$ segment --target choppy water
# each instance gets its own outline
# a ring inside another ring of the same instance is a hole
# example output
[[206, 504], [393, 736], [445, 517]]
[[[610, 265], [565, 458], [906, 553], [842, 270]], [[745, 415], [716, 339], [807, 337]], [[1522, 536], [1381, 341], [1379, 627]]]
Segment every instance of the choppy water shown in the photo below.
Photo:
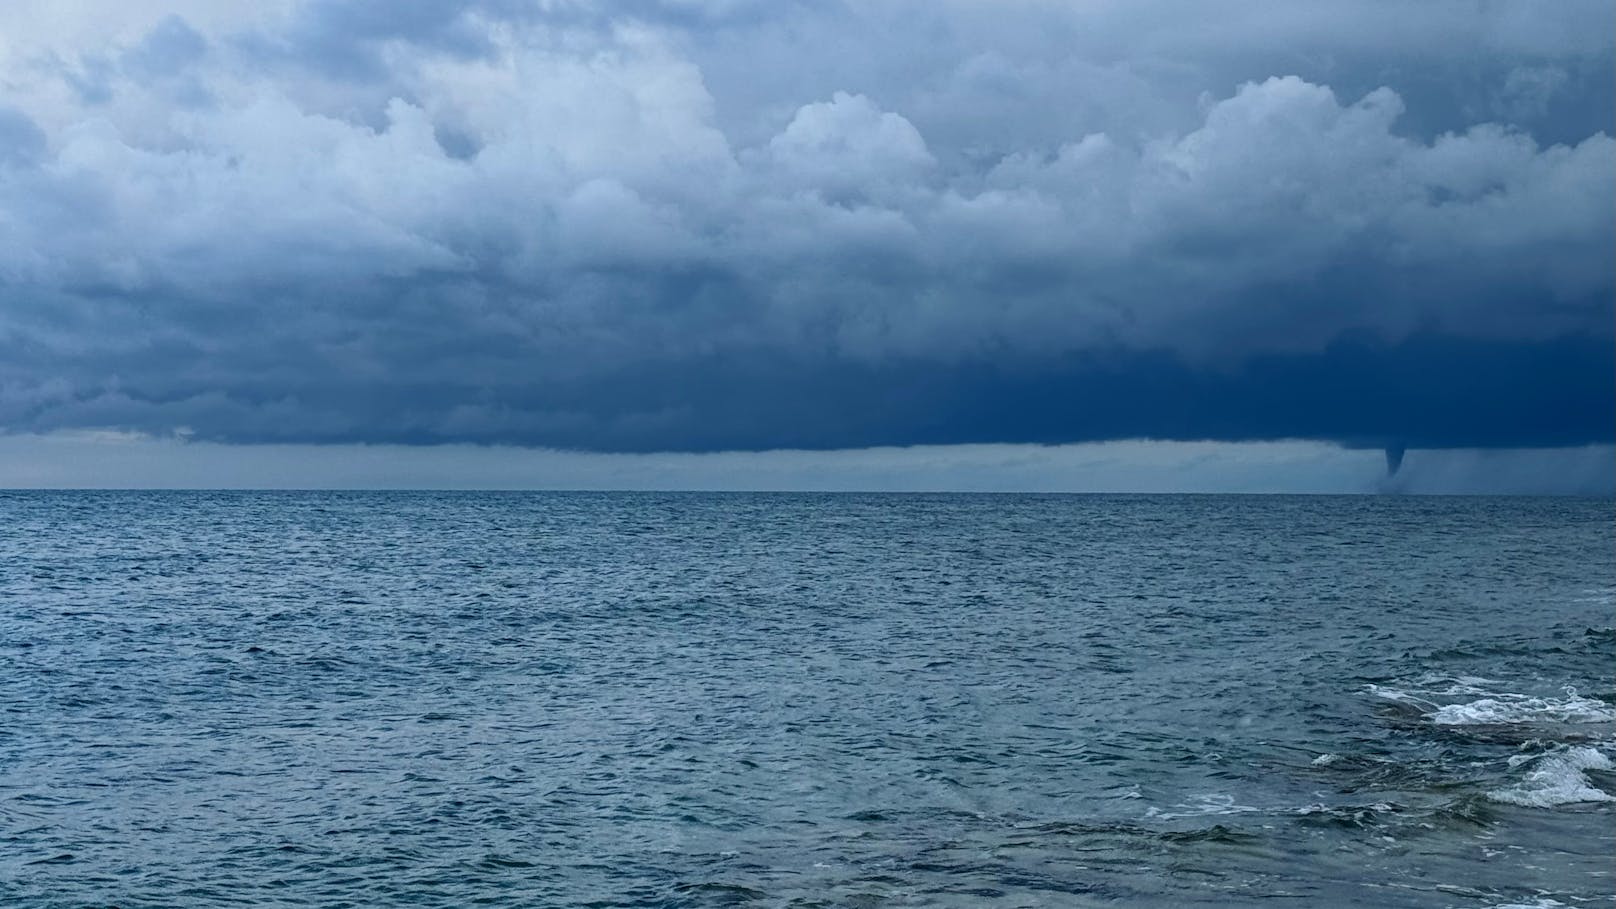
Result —
[[1155, 906], [1218, 904], [1461, 907], [1609, 905], [1616, 900], [1616, 681], [1611, 502], [1499, 499], [551, 494], [1, 493], [0, 498], [0, 903], [9, 906]]

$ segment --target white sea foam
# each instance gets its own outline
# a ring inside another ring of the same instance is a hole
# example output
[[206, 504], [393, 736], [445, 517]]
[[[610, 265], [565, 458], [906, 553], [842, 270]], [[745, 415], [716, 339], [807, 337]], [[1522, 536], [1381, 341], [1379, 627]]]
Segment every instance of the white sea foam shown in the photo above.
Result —
[[1439, 708], [1431, 714], [1432, 722], [1441, 725], [1497, 725], [1542, 722], [1569, 723], [1603, 723], [1616, 722], [1616, 708], [1601, 701], [1579, 696], [1574, 688], [1566, 687], [1564, 698], [1545, 698], [1514, 694], [1506, 694], [1483, 698], [1467, 703], [1447, 705]]
[[1153, 819], [1168, 820], [1214, 816], [1257, 814], [1324, 815], [1346, 813], [1384, 813], [1398, 810], [1398, 806], [1390, 803], [1378, 802], [1366, 805], [1333, 806], [1317, 803], [1299, 807], [1263, 807], [1240, 804], [1229, 794], [1207, 794], [1198, 796], [1190, 801], [1177, 804], [1166, 810], [1155, 807], [1148, 808], [1144, 816]]
[[1509, 684], [1479, 677], [1425, 675], [1401, 687], [1369, 686], [1372, 694], [1407, 708], [1429, 723], [1442, 727], [1476, 727], [1479, 734], [1490, 735], [1496, 727], [1509, 727], [1509, 734], [1524, 738], [1530, 751], [1508, 759], [1510, 770], [1524, 774], [1517, 783], [1487, 792], [1487, 797], [1496, 802], [1540, 808], [1586, 803], [1616, 801], [1616, 797], [1595, 785], [1585, 772], [1615, 770], [1606, 752], [1580, 742], [1609, 743], [1610, 739], [1601, 729], [1592, 734], [1566, 727], [1616, 724], [1616, 705], [1580, 695], [1573, 686], [1562, 687], [1560, 697], [1512, 692]]
[[1489, 791], [1486, 797], [1498, 802], [1530, 807], [1549, 808], [1568, 804], [1616, 801], [1615, 797], [1593, 785], [1585, 772], [1589, 770], [1611, 771], [1616, 768], [1607, 755], [1593, 747], [1577, 746], [1510, 760], [1511, 766], [1527, 765], [1531, 768], [1517, 786]]
[[1260, 813], [1266, 809], [1253, 806], [1238, 804], [1233, 796], [1219, 793], [1197, 796], [1193, 801], [1176, 804], [1171, 811], [1153, 807], [1148, 808], [1144, 817], [1167, 820], [1200, 817]]
[[[1405, 689], [1371, 685], [1370, 689], [1376, 696], [1414, 708], [1424, 714], [1434, 724], [1446, 726], [1539, 724], [1547, 723], [1568, 724], [1616, 723], [1616, 707], [1603, 701], [1581, 696], [1573, 686], [1562, 687], [1563, 697], [1544, 696], [1489, 690], [1484, 685], [1496, 686], [1502, 684], [1479, 678], [1462, 676], [1437, 680], [1421, 680], [1422, 686]], [[1456, 697], [1469, 697], [1473, 699], [1452, 703], [1442, 702]]]

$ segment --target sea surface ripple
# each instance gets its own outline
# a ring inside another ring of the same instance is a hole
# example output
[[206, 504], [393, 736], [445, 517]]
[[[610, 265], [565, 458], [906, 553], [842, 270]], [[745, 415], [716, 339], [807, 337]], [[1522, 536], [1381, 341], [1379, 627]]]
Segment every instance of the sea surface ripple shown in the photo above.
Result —
[[1607, 906], [1616, 900], [1616, 678], [1612, 503], [1561, 499], [970, 495], [0, 492], [0, 905], [20, 907], [313, 906], [1182, 906], [1243, 904], [1408, 907]]

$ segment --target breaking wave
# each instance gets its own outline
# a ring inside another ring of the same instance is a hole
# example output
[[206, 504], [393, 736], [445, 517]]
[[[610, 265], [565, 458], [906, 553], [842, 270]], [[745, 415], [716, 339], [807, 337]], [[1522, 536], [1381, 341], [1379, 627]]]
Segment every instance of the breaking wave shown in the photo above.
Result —
[[1496, 691], [1483, 687], [1501, 684], [1491, 680], [1462, 676], [1451, 678], [1427, 678], [1417, 687], [1400, 688], [1375, 685], [1369, 686], [1371, 692], [1380, 698], [1416, 710], [1432, 723], [1441, 726], [1487, 726], [1549, 724], [1616, 724], [1616, 706], [1580, 695], [1575, 687], [1563, 686], [1559, 697]]
[[1616, 771], [1610, 757], [1597, 746], [1616, 742], [1616, 705], [1581, 695], [1573, 686], [1561, 686], [1559, 696], [1508, 691], [1505, 683], [1479, 677], [1426, 675], [1412, 683], [1398, 686], [1369, 685], [1370, 692], [1431, 726], [1456, 729], [1470, 728], [1485, 741], [1518, 741], [1521, 752], [1506, 759], [1508, 773], [1525, 775], [1484, 793], [1491, 802], [1545, 809], [1584, 803], [1616, 802], [1616, 797], [1594, 784], [1587, 771]]
[[1510, 759], [1511, 767], [1525, 766], [1530, 768], [1519, 785], [1492, 790], [1486, 794], [1489, 800], [1528, 807], [1549, 808], [1570, 804], [1616, 801], [1615, 797], [1596, 787], [1585, 773], [1589, 770], [1608, 771], [1616, 770], [1609, 757], [1589, 745], [1556, 749], [1543, 754], [1518, 756]]

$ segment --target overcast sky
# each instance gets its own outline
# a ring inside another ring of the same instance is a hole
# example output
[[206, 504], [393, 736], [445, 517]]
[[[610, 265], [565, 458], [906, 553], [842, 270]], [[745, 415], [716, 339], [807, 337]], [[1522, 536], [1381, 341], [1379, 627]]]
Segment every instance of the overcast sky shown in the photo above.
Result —
[[1247, 488], [1252, 462], [1273, 488], [1383, 489], [1383, 447], [1407, 446], [1431, 483], [1519, 491], [1545, 471], [1579, 489], [1609, 490], [1616, 423], [1616, 7], [1606, 0], [1251, 3], [1052, 0], [622, 0], [328, 0], [12, 1], [0, 8], [0, 484], [217, 485], [269, 485], [340, 453], [373, 467], [349, 485], [412, 485], [375, 476], [502, 476], [515, 485], [605, 485], [613, 475], [711, 487], [744, 467], [772, 487], [904, 486], [933, 465], [929, 488], [1195, 487]]

